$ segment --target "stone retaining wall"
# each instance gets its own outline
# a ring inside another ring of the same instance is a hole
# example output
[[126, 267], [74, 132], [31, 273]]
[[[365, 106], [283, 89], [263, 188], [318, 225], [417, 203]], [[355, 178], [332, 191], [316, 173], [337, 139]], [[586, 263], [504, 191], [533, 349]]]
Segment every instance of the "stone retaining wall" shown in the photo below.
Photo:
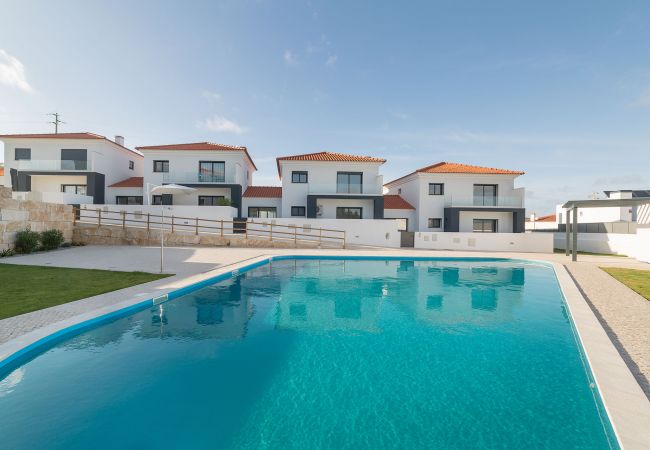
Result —
[[[97, 245], [128, 245], [155, 246], [160, 245], [160, 231], [141, 228], [126, 227], [107, 225], [98, 226], [94, 224], [82, 223], [77, 223], [74, 227], [73, 241], [80, 244]], [[164, 235], [165, 245], [170, 246], [191, 246], [195, 245], [208, 246], [220, 246], [266, 248], [318, 248], [318, 242], [299, 241], [296, 243], [292, 240], [275, 240], [271, 241], [265, 237], [256, 238], [251, 236], [247, 239], [243, 236], [224, 236], [205, 234], [198, 235], [187, 232], [176, 232], [166, 231]], [[323, 243], [323, 247], [328, 247], [327, 243]]]
[[66, 242], [71, 242], [73, 235], [73, 222], [74, 216], [73, 207], [69, 205], [29, 201], [16, 200], [12, 198], [12, 189], [7, 187], [0, 187], [0, 250], [13, 247], [17, 232], [28, 228], [33, 231], [40, 232], [51, 229], [58, 229], [62, 231]]

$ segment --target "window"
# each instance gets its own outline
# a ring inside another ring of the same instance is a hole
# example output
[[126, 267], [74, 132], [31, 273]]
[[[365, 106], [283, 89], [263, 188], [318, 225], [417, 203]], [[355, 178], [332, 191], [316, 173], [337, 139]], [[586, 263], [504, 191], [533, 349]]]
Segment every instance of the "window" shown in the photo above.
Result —
[[169, 161], [167, 160], [154, 160], [153, 163], [153, 172], [169, 173]]
[[429, 195], [444, 195], [444, 184], [442, 183], [429, 183]]
[[398, 195], [401, 195], [402, 191], [402, 189], [400, 188], [398, 188]]
[[248, 217], [255, 218], [277, 218], [277, 212], [276, 207], [248, 207]]
[[497, 206], [497, 185], [475, 184], [474, 187], [474, 206]]
[[303, 206], [292, 206], [291, 209], [291, 216], [305, 216], [306, 214], [306, 208]]
[[121, 205], [142, 205], [143, 203], [143, 196], [116, 196], [116, 204]]
[[161, 195], [153, 195], [151, 204], [154, 205], [162, 205], [163, 203], [163, 196]]
[[362, 219], [362, 207], [336, 207], [336, 219]]
[[16, 148], [15, 151], [15, 158], [14, 158], [16, 161], [21, 160], [30, 160], [31, 158], [31, 149], [29, 148]]
[[441, 228], [442, 226], [442, 219], [440, 218], [429, 218], [428, 221], [428, 228]]
[[61, 149], [61, 170], [88, 170], [87, 161], [87, 149]]
[[337, 193], [362, 193], [362, 173], [354, 172], [337, 172]]
[[78, 185], [64, 184], [62, 185], [61, 186], [61, 192], [65, 193], [69, 193], [81, 195], [86, 195], [87, 190], [87, 186], [85, 185]]
[[199, 161], [199, 182], [214, 182], [221, 183], [225, 182], [225, 162], [221, 161]]
[[408, 218], [399, 218], [395, 219], [397, 222], [397, 227], [398, 231], [407, 231], [408, 229]]
[[134, 161], [131, 161], [130, 159], [129, 164], [129, 168], [130, 170], [134, 170]]
[[473, 232], [496, 233], [498, 228], [498, 223], [497, 219], [473, 219]]
[[304, 171], [293, 171], [292, 174], [292, 183], [307, 183], [308, 181], [308, 172]]
[[198, 199], [198, 205], [201, 206], [219, 206], [221, 201], [225, 200], [225, 196], [199, 196]]

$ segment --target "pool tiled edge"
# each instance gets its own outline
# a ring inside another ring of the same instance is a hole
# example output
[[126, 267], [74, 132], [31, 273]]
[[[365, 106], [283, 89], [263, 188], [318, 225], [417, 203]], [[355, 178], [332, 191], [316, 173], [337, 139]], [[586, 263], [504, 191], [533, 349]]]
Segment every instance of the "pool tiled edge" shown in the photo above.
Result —
[[650, 403], [588, 304], [564, 266], [559, 263], [552, 263], [579, 339], [604, 406], [620, 445], [625, 449], [650, 449]]
[[621, 447], [627, 449], [650, 449], [650, 403], [573, 280], [562, 264], [540, 260], [509, 258], [464, 257], [458, 258], [405, 255], [395, 256], [341, 254], [337, 255], [305, 254], [288, 255], [262, 255], [180, 280], [175, 287], [162, 290], [154, 296], [146, 297], [152, 294], [140, 294], [122, 302], [75, 316], [33, 331], [0, 345], [0, 377], [9, 368], [15, 367], [30, 359], [42, 351], [44, 346], [49, 346], [89, 329], [153, 306], [155, 298], [165, 297], [169, 301], [193, 291], [268, 263], [273, 260], [294, 259], [392, 259], [427, 260], [432, 259], [503, 260], [528, 261], [553, 267], [582, 348], [615, 434]]

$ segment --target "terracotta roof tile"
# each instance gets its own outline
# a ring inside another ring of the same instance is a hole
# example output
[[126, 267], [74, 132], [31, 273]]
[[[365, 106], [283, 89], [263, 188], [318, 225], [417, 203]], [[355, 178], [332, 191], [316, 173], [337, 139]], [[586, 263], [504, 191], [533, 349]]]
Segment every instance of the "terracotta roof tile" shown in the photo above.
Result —
[[0, 176], [4, 176], [4, 167], [0, 167]]
[[138, 150], [164, 150], [211, 151], [241, 151], [245, 153], [248, 159], [257, 171], [257, 168], [245, 146], [237, 146], [208, 142], [197, 142], [195, 143], [167, 144], [163, 145], [147, 146], [140, 146], [135, 148]]
[[104, 136], [88, 132], [77, 132], [73, 133], [52, 133], [30, 134], [10, 134], [0, 135], [0, 139], [74, 139], [82, 139], [105, 140], [138, 156], [143, 157], [140, 153], [117, 143], [109, 139]]
[[280, 161], [307, 161], [330, 162], [360, 162], [385, 163], [386, 159], [368, 156], [362, 156], [323, 151], [314, 153], [286, 156], [276, 158], [279, 176], [281, 176]]
[[522, 175], [526, 172], [503, 169], [470, 165], [466, 164], [447, 162], [440, 162], [435, 164], [421, 168], [404, 176], [391, 181], [385, 184], [387, 185], [395, 182], [417, 173], [447, 173], [470, 174], [506, 175]]
[[400, 196], [398, 195], [384, 195], [384, 209], [409, 209], [414, 210], [415, 208], [409, 203]]
[[278, 186], [249, 186], [244, 193], [242, 197], [249, 198], [282, 198], [282, 187]]
[[120, 188], [125, 188], [130, 187], [128, 188], [137, 187], [143, 187], [143, 177], [131, 177], [113, 184], [107, 187]]
[[557, 216], [554, 214], [543, 216], [536, 218], [535, 222], [556, 222], [556, 217]]

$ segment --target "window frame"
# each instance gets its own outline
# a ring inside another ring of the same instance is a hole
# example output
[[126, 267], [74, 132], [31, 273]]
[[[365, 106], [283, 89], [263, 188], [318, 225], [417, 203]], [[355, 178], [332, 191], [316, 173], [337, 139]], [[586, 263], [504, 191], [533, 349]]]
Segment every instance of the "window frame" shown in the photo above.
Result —
[[[60, 152], [61, 170], [88, 170], [88, 149], [63, 148], [59, 150]], [[64, 161], [72, 162], [74, 167], [71, 169], [65, 167]], [[70, 156], [64, 157], [65, 151], [69, 155], [76, 155], [78, 156], [71, 160]], [[83, 157], [78, 157], [83, 153]]]
[[[336, 207], [336, 219], [362, 219], [363, 217], [363, 207], [356, 207], [338, 206], [340, 207]], [[342, 210], [359, 210], [359, 217], [339, 217], [339, 211]]]
[[[269, 219], [273, 219], [277, 218], [277, 207], [273, 206], [248, 206], [248, 216], [246, 217], [252, 218]], [[262, 217], [258, 214], [264, 210], [267, 214], [265, 217]], [[275, 214], [272, 216], [268, 216], [268, 213], [272, 211]], [[252, 214], [252, 210], [257, 210], [257, 215]]]
[[[25, 160], [30, 161], [31, 159], [31, 148], [15, 148], [14, 151], [14, 160], [17, 161]], [[28, 153], [28, 157], [26, 158], [22, 157], [18, 157], [18, 152], [20, 151], [27, 151]]]
[[133, 160], [129, 160], [129, 170], [134, 170], [134, 162]]
[[[344, 194], [363, 194], [363, 172], [339, 171], [337, 171], [336, 186], [336, 190], [337, 194], [343, 193]], [[358, 184], [359, 189], [358, 192], [349, 189], [352, 186], [357, 186], [357, 184], [350, 183], [350, 177], [353, 175], [360, 177], [360, 181]], [[347, 176], [347, 183], [339, 183], [339, 176]], [[347, 186], [347, 190], [342, 190], [340, 186]]]
[[[226, 176], [226, 165], [225, 161], [211, 160], [199, 160], [198, 165], [198, 177], [200, 182], [204, 182], [224, 183]], [[210, 173], [202, 174], [202, 164], [209, 164], [211, 167]], [[223, 165], [223, 171], [219, 170], [215, 172], [215, 165]], [[211, 179], [203, 180], [203, 177]]]
[[[115, 199], [115, 203], [118, 205], [143, 205], [143, 196], [134, 196], [120, 195], [116, 195]], [[127, 199], [125, 203], [120, 203], [120, 199]], [[129, 201], [129, 199], [137, 199], [134, 203]]]
[[[305, 217], [306, 215], [306, 207], [304, 206], [291, 206], [291, 217]], [[302, 214], [298, 214], [294, 213], [294, 211], [295, 209], [302, 210]]]
[[[87, 185], [79, 184], [61, 184], [61, 192], [64, 193], [73, 193], [77, 195], [87, 195]], [[75, 192], [69, 192], [64, 189], [67, 187], [73, 187], [75, 188]], [[79, 193], [77, 189], [81, 187], [83, 187], [83, 193]]]
[[[498, 219], [482, 218], [474, 218], [473, 223], [472, 232], [479, 233], [498, 233]], [[493, 230], [486, 230], [485, 223], [493, 223]], [[476, 229], [476, 223], [481, 221], [481, 230]]]
[[[169, 173], [169, 160], [153, 160], [153, 172], [156, 173]], [[157, 170], [157, 164], [160, 163], [162, 167], [161, 166], [161, 170]]]
[[[292, 171], [291, 174], [291, 180], [292, 184], [304, 184], [308, 183], [308, 179], [309, 179], [308, 175], [308, 171]], [[304, 175], [304, 181], [300, 181], [302, 180], [302, 175]], [[298, 176], [298, 180], [296, 182], [296, 176]]]
[[[443, 221], [442, 223], [442, 218], [428, 218], [427, 221], [427, 228], [432, 229], [442, 229]], [[435, 225], [436, 222], [437, 220], [438, 226], [433, 226], [431, 225]]]
[[[197, 201], [197, 205], [200, 206], [221, 206], [217, 204], [215, 204], [214, 200], [216, 199], [217, 203], [219, 199], [225, 200], [225, 196], [221, 195], [199, 195]], [[206, 198], [212, 199], [211, 200], [212, 204], [202, 204], [201, 202], [203, 199], [204, 203]]]
[[[428, 183], [428, 195], [431, 195], [440, 196], [444, 195], [444, 183]], [[438, 190], [435, 188], [439, 188], [439, 192], [435, 192]], [[433, 191], [432, 193], [432, 189], [433, 187]]]
[[[473, 184], [473, 206], [498, 206], [498, 184]], [[486, 187], [494, 188], [494, 192], [493, 201], [486, 203], [486, 199], [485, 190]], [[476, 188], [481, 187], [482, 195], [476, 195]], [[476, 199], [481, 199], [480, 203]]]

